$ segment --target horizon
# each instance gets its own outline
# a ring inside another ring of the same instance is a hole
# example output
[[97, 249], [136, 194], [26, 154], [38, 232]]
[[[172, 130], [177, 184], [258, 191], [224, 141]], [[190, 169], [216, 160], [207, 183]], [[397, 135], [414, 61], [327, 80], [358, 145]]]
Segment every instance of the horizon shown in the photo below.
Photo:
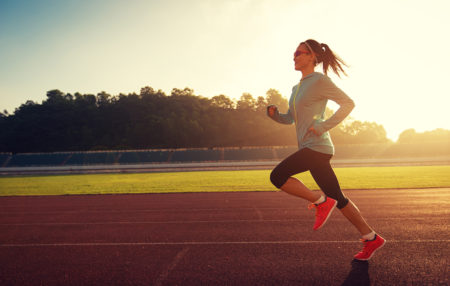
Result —
[[[298, 82], [301, 74], [293, 70], [292, 54], [299, 42], [311, 38], [326, 43], [350, 65], [346, 70], [350, 76], [341, 79], [329, 73], [333, 81], [356, 102], [356, 107], [350, 115], [354, 120], [375, 122], [384, 126], [389, 139], [396, 141], [400, 133], [411, 128], [419, 132], [450, 128], [448, 89], [445, 85], [450, 56], [439, 52], [450, 49], [450, 39], [444, 36], [450, 25], [447, 13], [450, 3], [436, 0], [429, 2], [399, 0], [395, 2], [384, 0], [375, 5], [355, 0], [302, 2], [290, 0], [276, 1], [201, 1], [134, 1], [126, 4], [119, 1], [74, 1], [6, 2], [0, 0], [0, 88], [1, 110], [6, 109], [10, 113], [28, 100], [39, 102], [45, 100], [47, 90], [58, 89], [65, 93], [95, 94], [104, 91], [112, 95], [138, 93], [141, 88], [147, 86], [162, 90], [168, 95], [173, 88], [192, 88], [195, 94], [210, 98], [221, 93], [236, 101], [244, 93], [251, 93], [255, 99], [271, 88], [278, 90], [288, 100], [292, 86]], [[327, 106], [334, 110], [339, 106], [333, 103]]]

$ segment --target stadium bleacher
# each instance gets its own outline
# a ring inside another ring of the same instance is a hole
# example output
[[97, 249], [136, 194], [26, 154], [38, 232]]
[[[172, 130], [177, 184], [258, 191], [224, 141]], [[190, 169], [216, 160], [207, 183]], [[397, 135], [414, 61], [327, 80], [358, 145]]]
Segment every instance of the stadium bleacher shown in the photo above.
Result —
[[[150, 150], [104, 151], [71, 152], [51, 153], [28, 153], [18, 154], [0, 153], [0, 167], [22, 167], [45, 166], [72, 166], [95, 165], [134, 164], [169, 163], [208, 162], [253, 161], [280, 161], [299, 149], [295, 146], [277, 146], [273, 147], [253, 147], [231, 148], [196, 149], [172, 149]], [[413, 157], [427, 156], [431, 157], [448, 156], [450, 148], [448, 141], [433, 144], [431, 148], [421, 148], [416, 144], [357, 144], [339, 145], [335, 146], [336, 153], [334, 157], [336, 159], [386, 158]]]
[[281, 160], [298, 151], [298, 147], [296, 146], [289, 146], [285, 147], [278, 147], [274, 148], [275, 154], [276, 152], [276, 157], [273, 159], [280, 160]]
[[6, 165], [10, 159], [11, 155], [12, 154], [6, 153], [0, 153], [0, 167], [2, 167], [6, 166]]
[[172, 154], [170, 161], [171, 162], [199, 162], [197, 161], [203, 162], [220, 161], [221, 159], [222, 154], [221, 150], [175, 150]]
[[169, 151], [164, 150], [162, 151], [126, 151], [122, 152], [120, 157], [118, 161], [121, 164], [129, 164], [152, 163], [159, 163], [168, 162], [169, 155]]
[[247, 161], [274, 160], [281, 155], [276, 153], [287, 148], [275, 151], [272, 147], [266, 147], [264, 148], [234, 148], [228, 149], [224, 148], [212, 149], [196, 149], [154, 150], [107, 151], [91, 152], [42, 153], [6, 154], [0, 154], [0, 164], [4, 163], [9, 160], [5, 167], [49, 166], [72, 166], [95, 165], [128, 164], [168, 163], [205, 162], [230, 161]]
[[92, 152], [89, 152], [85, 153], [73, 153], [71, 157], [69, 158], [65, 164], [66, 165], [87, 165], [108, 164], [116, 164], [119, 153], [117, 152], [98, 152], [90, 153]]
[[267, 160], [271, 160], [276, 159], [272, 148], [270, 146], [265, 148], [254, 148], [224, 149], [224, 161], [250, 161]]
[[70, 153], [23, 153], [25, 154], [17, 154], [13, 155], [8, 163], [7, 163], [6, 167], [15, 167], [38, 166], [59, 166], [63, 164]]

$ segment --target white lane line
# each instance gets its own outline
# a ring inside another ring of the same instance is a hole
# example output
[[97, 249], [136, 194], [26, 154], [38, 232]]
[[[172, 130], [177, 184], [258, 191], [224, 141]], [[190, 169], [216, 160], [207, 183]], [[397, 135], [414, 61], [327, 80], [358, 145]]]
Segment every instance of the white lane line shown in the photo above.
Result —
[[189, 248], [190, 247], [186, 247], [179, 251], [171, 263], [169, 264], [167, 268], [162, 271], [160, 275], [156, 281], [154, 285], [157, 286], [158, 286], [162, 285], [164, 281], [166, 281], [167, 278], [170, 273], [176, 266], [179, 262], [185, 255], [188, 252]]
[[[118, 221], [96, 222], [48, 222], [26, 223], [0, 223], [0, 227], [3, 226], [45, 226], [80, 225], [103, 225], [126, 224], [185, 224], [208, 223], [241, 223], [239, 222], [248, 223], [253, 223], [257, 222], [261, 223], [268, 222], [310, 222], [314, 219], [312, 217], [308, 218], [296, 219], [265, 219], [264, 221], [262, 214], [256, 210], [258, 215], [259, 219], [251, 219], [247, 220], [243, 219], [225, 220], [197, 220], [189, 221], [185, 220], [165, 221]], [[399, 217], [393, 218], [371, 218], [375, 221], [398, 220], [406, 221], [411, 220], [423, 220], [429, 222], [430, 218], [418, 217], [407, 217], [403, 218]], [[342, 217], [335, 217], [331, 219], [334, 221], [346, 221], [346, 218]], [[433, 220], [439, 220], [439, 218], [433, 218]]]
[[[25, 215], [32, 214], [69, 214], [73, 213], [77, 214], [82, 213], [130, 213], [141, 212], [146, 213], [159, 212], [174, 212], [179, 213], [180, 211], [187, 212], [209, 211], [213, 211], [217, 212], [222, 211], [228, 211], [232, 212], [246, 210], [250, 211], [254, 210], [254, 207], [241, 207], [239, 208], [182, 208], [176, 209], [172, 208], [168, 209], [142, 209], [120, 210], [82, 210], [84, 209], [76, 210], [44, 211], [24, 211], [20, 210], [16, 211], [0, 212], [0, 215], [17, 214]], [[297, 207], [261, 207], [258, 209], [265, 210], [302, 210], [302, 206]], [[303, 209], [307, 209], [307, 205], [305, 205]]]
[[260, 221], [264, 221], [263, 218], [262, 212], [255, 206], [254, 209], [257, 214]]
[[[189, 245], [230, 245], [272, 244], [277, 244], [281, 245], [286, 244], [323, 244], [336, 243], [341, 244], [346, 243], [355, 244], [360, 242], [353, 240], [333, 240], [331, 241], [219, 241], [215, 242], [211, 241], [173, 242], [107, 242], [67, 243], [35, 243], [13, 244], [0, 244], [0, 247], [4, 248], [9, 247], [53, 247], [76, 246], [166, 246]], [[417, 240], [388, 240], [386, 244], [399, 243], [449, 243], [450, 240], [415, 239]]]
[[207, 223], [230, 223], [247, 222], [251, 223], [260, 222], [296, 222], [313, 221], [313, 217], [308, 219], [304, 219], [282, 220], [263, 220], [259, 219], [255, 220], [256, 219], [246, 220], [214, 220], [182, 221], [130, 221], [108, 222], [70, 222], [64, 223], [66, 222], [44, 223], [18, 223], [4, 224], [0, 224], [0, 226], [49, 226], [56, 225], [54, 226], [65, 225], [99, 225], [122, 224], [184, 224]]
[[[47, 215], [78, 214], [121, 214], [144, 213], [179, 213], [181, 212], [186, 213], [207, 212], [211, 212], [216, 213], [221, 212], [225, 213], [230, 212], [234, 213], [238, 211], [254, 211], [256, 207], [250, 207], [248, 208], [217, 208], [213, 209], [207, 208], [203, 209], [199, 208], [191, 208], [169, 209], [148, 209], [126, 210], [72, 210], [50, 211], [21, 211], [23, 210], [15, 211], [11, 211], [7, 212], [3, 211], [0, 212], [0, 216], [4, 217], [18, 214], [22, 216], [29, 215]], [[284, 212], [286, 211], [299, 212], [303, 213], [307, 211], [307, 206], [291, 207], [258, 207], [258, 210], [263, 211], [280, 211]], [[445, 209], [445, 207], [449, 204], [445, 203], [446, 204], [441, 206]], [[417, 206], [412, 206], [411, 209]], [[448, 213], [447, 210], [443, 212]]]

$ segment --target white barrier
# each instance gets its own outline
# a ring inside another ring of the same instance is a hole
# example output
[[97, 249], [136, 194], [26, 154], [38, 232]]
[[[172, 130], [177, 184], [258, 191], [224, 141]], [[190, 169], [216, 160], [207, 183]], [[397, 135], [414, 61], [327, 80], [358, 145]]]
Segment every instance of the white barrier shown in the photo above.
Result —
[[[91, 165], [50, 166], [16, 167], [0, 167], [0, 175], [35, 174], [95, 173], [125, 173], [148, 172], [168, 172], [191, 171], [214, 170], [230, 170], [271, 169], [281, 161], [234, 161], [232, 162], [208, 162], [186, 163], [160, 163], [138, 164]], [[371, 158], [369, 159], [332, 159], [331, 163], [335, 167], [353, 167], [376, 166], [393, 166], [436, 165], [450, 165], [450, 157], [426, 157], [422, 158], [400, 158], [378, 159]]]

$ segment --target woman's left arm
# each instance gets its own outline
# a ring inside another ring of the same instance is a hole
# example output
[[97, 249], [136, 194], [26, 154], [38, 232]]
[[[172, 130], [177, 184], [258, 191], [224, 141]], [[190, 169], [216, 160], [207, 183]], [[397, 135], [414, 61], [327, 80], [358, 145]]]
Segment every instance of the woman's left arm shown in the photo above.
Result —
[[320, 93], [322, 97], [335, 101], [340, 107], [330, 118], [322, 122], [317, 123], [313, 126], [314, 132], [320, 135], [336, 126], [341, 122], [348, 116], [355, 106], [353, 100], [349, 97], [331, 81], [328, 77], [321, 78], [320, 87]]

